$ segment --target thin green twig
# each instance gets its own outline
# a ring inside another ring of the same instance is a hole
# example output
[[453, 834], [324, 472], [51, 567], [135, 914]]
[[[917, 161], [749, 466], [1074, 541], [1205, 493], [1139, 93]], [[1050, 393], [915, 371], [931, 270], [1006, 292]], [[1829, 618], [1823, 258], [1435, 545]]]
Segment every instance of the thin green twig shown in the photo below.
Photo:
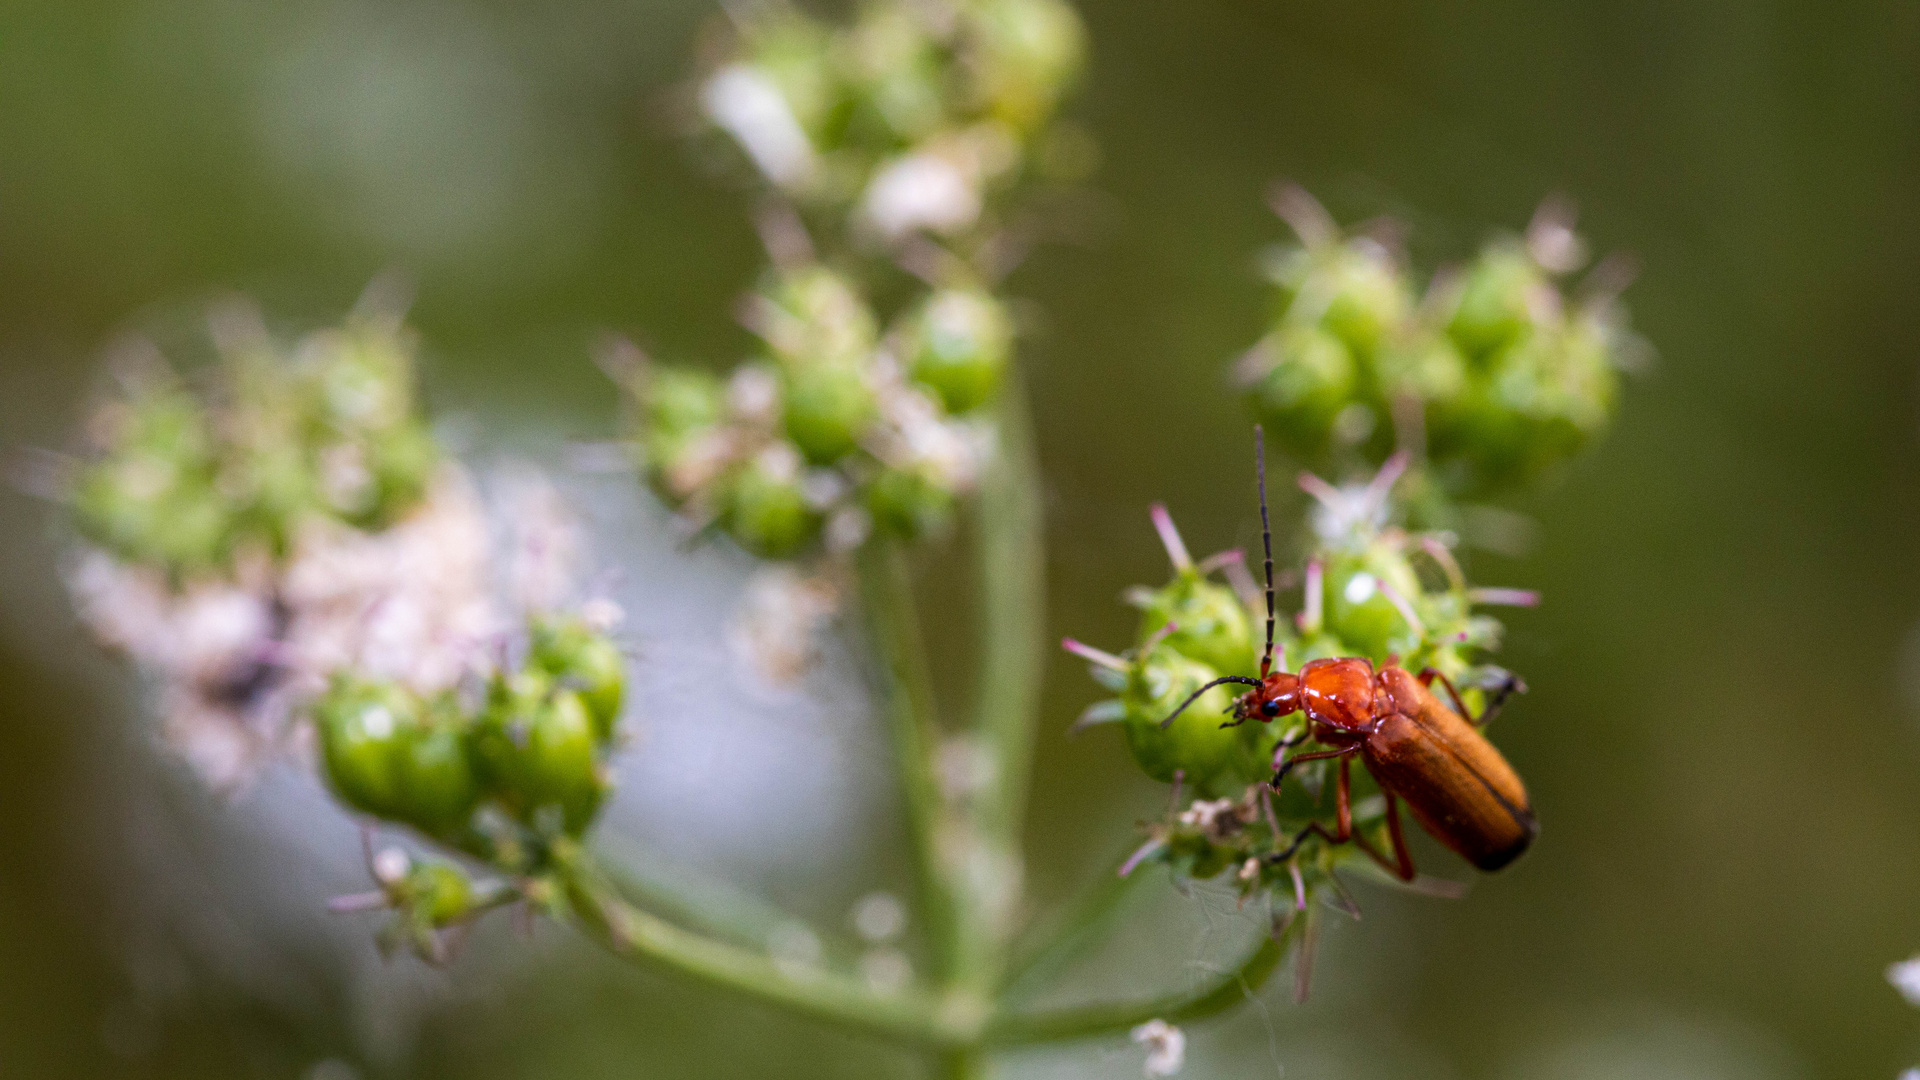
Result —
[[977, 549], [980, 604], [981, 663], [976, 728], [994, 756], [994, 797], [981, 804], [981, 830], [995, 842], [1017, 850], [1025, 807], [1046, 646], [1043, 519], [1040, 483], [1023, 388], [1013, 384], [1003, 393], [998, 413], [999, 449], [984, 479], [980, 493]]
[[932, 764], [937, 730], [932, 693], [905, 552], [882, 537], [865, 546], [856, 562], [873, 645], [881, 660], [885, 678], [885, 714], [909, 826], [919, 906], [938, 974], [949, 979], [954, 969], [957, 905], [942, 859], [943, 836], [950, 831]]
[[602, 841], [596, 844], [596, 871], [627, 902], [712, 937], [755, 948], [765, 948], [772, 935], [783, 926], [804, 925], [804, 921], [764, 899], [648, 852]]
[[1131, 1002], [1094, 1003], [1035, 1012], [1003, 1015], [991, 1022], [984, 1038], [990, 1043], [1005, 1044], [1066, 1041], [1123, 1031], [1158, 1017], [1175, 1024], [1202, 1020], [1232, 1008], [1256, 994], [1297, 941], [1308, 919], [1295, 917], [1277, 934], [1263, 936], [1258, 945], [1235, 966], [1194, 989]]
[[786, 969], [765, 954], [711, 939], [626, 904], [604, 881], [583, 853], [556, 851], [558, 873], [579, 926], [611, 952], [848, 1029], [916, 1047], [957, 1051], [978, 1044], [979, 1026], [941, 1006], [940, 1000], [914, 989], [884, 995], [845, 974], [826, 969]]

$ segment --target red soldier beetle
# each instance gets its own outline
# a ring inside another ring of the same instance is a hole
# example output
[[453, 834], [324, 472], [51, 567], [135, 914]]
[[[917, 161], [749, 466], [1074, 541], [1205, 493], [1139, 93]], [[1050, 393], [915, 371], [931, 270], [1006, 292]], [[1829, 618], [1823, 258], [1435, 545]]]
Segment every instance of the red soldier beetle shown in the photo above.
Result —
[[[1266, 642], [1258, 677], [1226, 676], [1204, 685], [1166, 719], [1168, 723], [1209, 688], [1228, 683], [1252, 686], [1235, 701], [1230, 727], [1251, 720], [1269, 722], [1298, 711], [1307, 717], [1303, 730], [1276, 748], [1276, 770], [1270, 784], [1276, 790], [1293, 767], [1313, 760], [1338, 760], [1335, 829], [1311, 821], [1284, 849], [1268, 857], [1273, 863], [1289, 860], [1311, 834], [1335, 844], [1354, 842], [1387, 871], [1409, 883], [1417, 876], [1398, 816], [1402, 800], [1428, 833], [1482, 871], [1497, 871], [1526, 851], [1539, 830], [1524, 785], [1502, 755], [1479, 731], [1512, 692], [1526, 687], [1509, 674], [1479, 717], [1471, 717], [1450, 679], [1430, 667], [1413, 676], [1393, 660], [1377, 672], [1368, 658], [1321, 658], [1305, 664], [1297, 674], [1274, 669], [1274, 598], [1270, 527], [1266, 501], [1263, 435], [1256, 425], [1256, 456], [1265, 550]], [[1350, 766], [1358, 756], [1383, 793], [1391, 858], [1353, 829]], [[1294, 754], [1292, 748], [1312, 740], [1332, 749]], [[1451, 707], [1430, 689], [1436, 680], [1445, 688]]]

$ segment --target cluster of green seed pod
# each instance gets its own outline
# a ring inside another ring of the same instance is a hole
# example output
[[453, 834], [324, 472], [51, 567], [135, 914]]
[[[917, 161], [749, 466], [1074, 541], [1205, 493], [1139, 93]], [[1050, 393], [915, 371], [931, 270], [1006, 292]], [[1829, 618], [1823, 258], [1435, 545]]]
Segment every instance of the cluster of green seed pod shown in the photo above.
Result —
[[90, 451], [73, 471], [66, 492], [78, 532], [125, 563], [162, 568], [175, 578], [221, 570], [239, 553], [254, 551], [277, 557], [286, 553], [303, 523], [319, 517], [370, 530], [384, 528], [420, 502], [442, 455], [415, 408], [414, 342], [397, 319], [357, 317], [338, 329], [314, 334], [282, 351], [261, 331], [224, 334], [220, 358], [199, 393], [156, 360], [124, 372], [120, 394], [97, 409], [86, 428]]
[[1620, 283], [1613, 263], [1596, 269], [1577, 298], [1564, 295], [1563, 284], [1585, 257], [1564, 208], [1548, 203], [1523, 238], [1496, 238], [1466, 268], [1441, 272], [1420, 292], [1401, 254], [1381, 237], [1343, 234], [1312, 198], [1293, 188], [1277, 200], [1299, 237], [1301, 244], [1276, 251], [1268, 261], [1268, 276], [1278, 290], [1272, 327], [1236, 369], [1255, 411], [1283, 446], [1310, 464], [1342, 469], [1362, 461], [1378, 464], [1397, 448], [1420, 452], [1431, 483], [1450, 495], [1478, 495], [1535, 482], [1563, 465], [1605, 431], [1615, 410], [1620, 372], [1640, 351], [1614, 298]]
[[[1143, 612], [1134, 647], [1116, 656], [1069, 640], [1068, 648], [1090, 661], [1094, 679], [1118, 696], [1088, 708], [1081, 725], [1109, 722], [1122, 726], [1133, 759], [1153, 780], [1184, 785], [1212, 809], [1177, 813], [1154, 827], [1154, 853], [1193, 877], [1211, 877], [1229, 866], [1240, 868], [1240, 886], [1252, 892], [1294, 872], [1258, 861], [1290, 838], [1316, 820], [1331, 828], [1332, 802], [1323, 797], [1327, 762], [1304, 763], [1281, 792], [1265, 792], [1282, 744], [1292, 745], [1305, 733], [1302, 714], [1227, 726], [1243, 684], [1216, 685], [1180, 709], [1196, 691], [1222, 676], [1258, 677], [1264, 642], [1264, 605], [1238, 551], [1194, 563], [1164, 509], [1156, 506], [1152, 515], [1175, 571], [1161, 588], [1135, 587], [1126, 598]], [[1332, 657], [1365, 657], [1375, 664], [1436, 669], [1456, 682], [1472, 711], [1482, 707], [1484, 685], [1496, 685], [1506, 674], [1480, 659], [1499, 643], [1500, 622], [1474, 609], [1492, 603], [1531, 604], [1532, 595], [1514, 590], [1470, 589], [1443, 533], [1410, 533], [1392, 523], [1392, 489], [1405, 463], [1396, 458], [1368, 484], [1337, 488], [1308, 476], [1302, 482], [1318, 500], [1313, 544], [1298, 575], [1298, 613], [1282, 617], [1276, 628], [1276, 671]], [[1350, 858], [1354, 848], [1333, 849], [1313, 836], [1292, 862], [1327, 865]], [[1356, 813], [1363, 828], [1380, 815], [1380, 805], [1362, 774]], [[1235, 584], [1210, 579], [1214, 570], [1228, 571]]]
[[340, 674], [313, 709], [326, 776], [334, 793], [351, 808], [466, 850], [493, 853], [498, 847], [485, 841], [496, 830], [475, 815], [489, 806], [536, 838], [580, 834], [591, 823], [610, 787], [606, 758], [614, 742], [624, 694], [624, 659], [607, 633], [577, 616], [545, 615], [533, 619], [524, 663], [492, 673], [479, 693], [446, 692], [426, 697], [396, 682], [373, 681], [351, 673]]
[[772, 271], [749, 305], [750, 321], [765, 346], [761, 358], [743, 365], [725, 382], [707, 372], [655, 364], [635, 365], [626, 380], [636, 404], [637, 444], [654, 491], [691, 517], [716, 526], [749, 551], [766, 558], [792, 558], [819, 547], [845, 551], [876, 531], [909, 540], [944, 529], [957, 499], [975, 484], [992, 445], [992, 426], [985, 413], [1012, 358], [1013, 326], [1002, 304], [984, 291], [958, 287], [931, 291], [883, 332], [870, 305], [845, 277], [815, 263]]
[[973, 229], [990, 199], [1033, 170], [1058, 102], [1082, 66], [1085, 33], [1077, 16], [1064, 0], [937, 0], [927, 3], [869, 0], [842, 26], [829, 26], [777, 0], [732, 11], [728, 41], [704, 79], [699, 96], [707, 118], [734, 138], [771, 186], [803, 204], [838, 210], [855, 208], [863, 226], [891, 240], [919, 230], [949, 237]]

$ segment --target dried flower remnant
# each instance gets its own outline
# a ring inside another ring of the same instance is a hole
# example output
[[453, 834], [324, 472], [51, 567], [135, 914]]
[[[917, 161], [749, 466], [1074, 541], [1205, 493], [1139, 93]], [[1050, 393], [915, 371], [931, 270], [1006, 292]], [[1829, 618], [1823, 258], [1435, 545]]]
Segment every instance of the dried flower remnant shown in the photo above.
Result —
[[1165, 1077], [1177, 1074], [1184, 1065], [1186, 1039], [1183, 1030], [1160, 1019], [1154, 1019], [1133, 1029], [1130, 1036], [1133, 1042], [1146, 1048], [1147, 1054], [1143, 1067], [1144, 1075], [1149, 1078]]

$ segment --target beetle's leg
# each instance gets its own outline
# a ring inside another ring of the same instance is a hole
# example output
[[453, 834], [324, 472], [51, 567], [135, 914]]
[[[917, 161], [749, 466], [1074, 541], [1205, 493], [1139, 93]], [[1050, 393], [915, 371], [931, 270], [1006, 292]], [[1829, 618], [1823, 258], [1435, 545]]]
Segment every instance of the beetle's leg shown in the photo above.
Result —
[[1494, 691], [1480, 716], [1474, 719], [1475, 726], [1483, 726], [1491, 721], [1497, 714], [1508, 698], [1515, 692], [1526, 692], [1526, 687], [1523, 681], [1511, 672], [1507, 672], [1500, 686]]
[[1279, 765], [1270, 783], [1271, 787], [1277, 790], [1280, 784], [1295, 765], [1309, 761], [1345, 757], [1359, 751], [1359, 744], [1345, 748], [1290, 756]]
[[1411, 854], [1406, 844], [1398, 811], [1398, 800], [1392, 793], [1384, 793], [1386, 802], [1386, 818], [1390, 843], [1395, 858], [1390, 860], [1373, 846], [1363, 835], [1355, 834], [1354, 841], [1379, 865], [1403, 881], [1410, 882], [1414, 880], [1416, 873]]
[[1336, 791], [1336, 817], [1337, 823], [1336, 842], [1344, 842], [1353, 836], [1350, 769], [1352, 757], [1340, 758], [1338, 769]]
[[1471, 715], [1466, 708], [1455, 686], [1446, 675], [1428, 666], [1416, 676], [1421, 685], [1429, 687], [1436, 679], [1441, 682], [1460, 715], [1477, 727], [1482, 727], [1495, 718], [1509, 696], [1516, 691], [1525, 692], [1525, 684], [1516, 676], [1509, 672], [1498, 688], [1493, 691], [1486, 706], [1478, 716]]
[[1474, 717], [1467, 708], [1452, 681], [1445, 675], [1431, 666], [1422, 669], [1415, 678], [1422, 686], [1430, 689], [1434, 681], [1438, 680], [1444, 687], [1456, 710], [1461, 717], [1476, 725], [1482, 722], [1479, 718]]

